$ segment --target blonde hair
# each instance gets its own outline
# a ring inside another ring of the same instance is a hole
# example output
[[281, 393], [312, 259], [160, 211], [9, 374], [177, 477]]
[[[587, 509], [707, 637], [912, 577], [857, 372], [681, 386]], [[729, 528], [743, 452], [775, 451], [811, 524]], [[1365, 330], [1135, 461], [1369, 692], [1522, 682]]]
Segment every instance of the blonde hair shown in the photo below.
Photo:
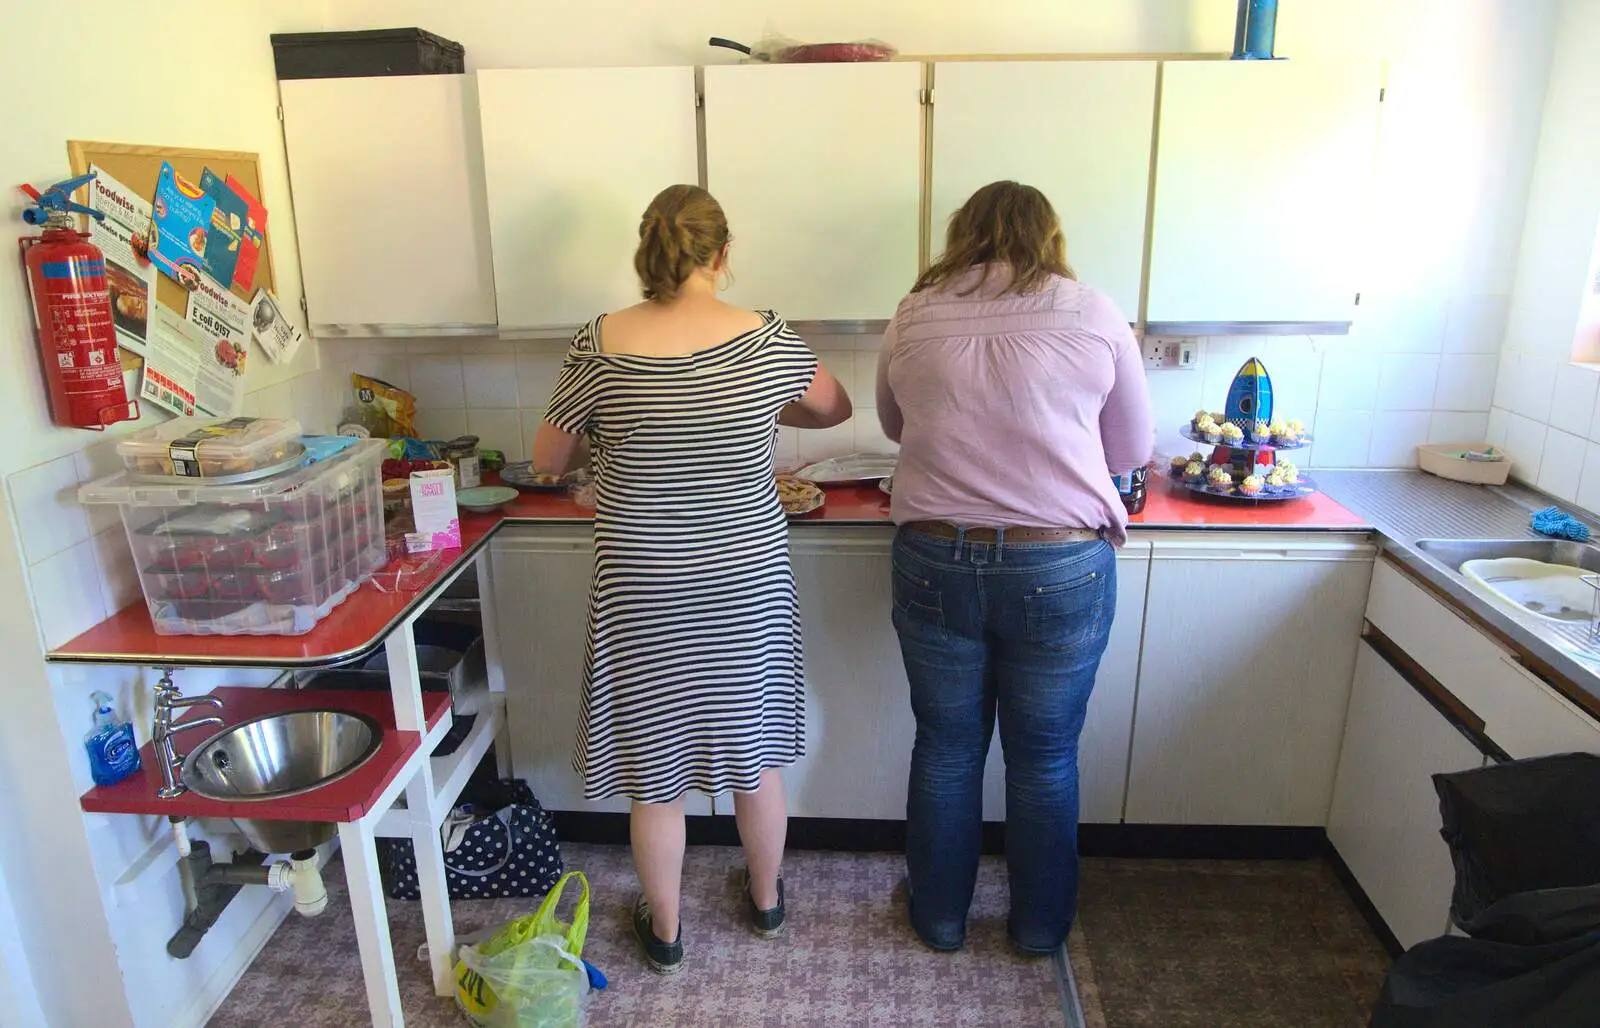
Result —
[[974, 265], [985, 265], [979, 281], [960, 295], [969, 295], [983, 286], [995, 265], [1004, 265], [1012, 276], [1004, 292], [1027, 293], [1041, 288], [1051, 276], [1077, 278], [1066, 259], [1065, 239], [1056, 214], [1048, 199], [1038, 189], [1012, 181], [998, 181], [980, 188], [950, 217], [944, 253], [917, 279], [912, 292], [941, 287], [965, 274]]
[[730, 238], [726, 218], [721, 205], [708, 191], [696, 185], [681, 184], [668, 187], [656, 195], [643, 214], [639, 229], [639, 246], [633, 260], [645, 300], [669, 301], [677, 297], [682, 286], [696, 270], [711, 266]]

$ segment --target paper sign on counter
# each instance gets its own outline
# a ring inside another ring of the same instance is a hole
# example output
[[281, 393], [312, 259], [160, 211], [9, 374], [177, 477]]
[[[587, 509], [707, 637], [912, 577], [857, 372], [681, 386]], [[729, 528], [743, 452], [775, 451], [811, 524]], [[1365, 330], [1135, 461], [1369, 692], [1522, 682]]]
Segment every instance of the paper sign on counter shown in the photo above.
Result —
[[140, 355], [146, 353], [150, 307], [154, 302], [157, 270], [148, 253], [148, 235], [151, 218], [151, 204], [99, 168], [91, 165], [90, 169], [97, 176], [89, 188], [89, 206], [106, 215], [103, 220], [89, 219], [89, 240], [104, 253], [114, 322], [119, 344]]
[[415, 531], [406, 535], [407, 553], [417, 553], [458, 547], [462, 544], [454, 481], [455, 472], [451, 467], [413, 472], [409, 480]]
[[232, 350], [232, 344], [215, 338], [195, 324], [158, 304], [152, 307], [149, 348], [146, 354], [141, 397], [176, 413], [184, 415], [238, 416], [243, 408], [244, 386], [242, 362], [238, 368], [231, 367], [218, 356], [223, 346]]
[[263, 288], [257, 292], [251, 308], [251, 330], [258, 344], [271, 362], [276, 363], [292, 361], [304, 338], [297, 327], [285, 317], [275, 297]]

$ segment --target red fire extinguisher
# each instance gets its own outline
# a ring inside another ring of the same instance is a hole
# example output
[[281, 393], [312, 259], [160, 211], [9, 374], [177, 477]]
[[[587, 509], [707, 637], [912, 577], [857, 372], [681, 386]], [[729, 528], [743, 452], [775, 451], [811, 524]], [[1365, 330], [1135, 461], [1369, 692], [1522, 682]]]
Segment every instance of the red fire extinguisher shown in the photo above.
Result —
[[42, 192], [25, 185], [23, 189], [36, 204], [22, 212], [26, 223], [45, 226], [42, 235], [20, 239], [34, 303], [37, 332], [52, 421], [59, 426], [102, 430], [108, 425], [138, 417], [137, 401], [129, 402], [117, 353], [117, 345], [104, 256], [75, 226], [72, 215], [79, 212], [101, 219], [104, 214], [70, 201], [71, 193], [94, 179], [92, 174], [61, 182]]

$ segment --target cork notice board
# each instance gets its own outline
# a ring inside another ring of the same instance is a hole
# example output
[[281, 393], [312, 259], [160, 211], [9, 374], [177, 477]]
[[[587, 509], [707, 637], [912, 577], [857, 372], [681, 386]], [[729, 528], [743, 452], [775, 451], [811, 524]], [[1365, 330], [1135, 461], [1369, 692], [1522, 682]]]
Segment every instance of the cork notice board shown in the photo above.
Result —
[[[247, 292], [235, 284], [232, 291], [246, 301], [253, 299], [257, 289], [264, 288], [277, 295], [270, 234], [272, 199], [263, 195], [259, 154], [248, 152], [168, 147], [70, 140], [66, 145], [73, 176], [87, 173], [90, 165], [97, 166], [148, 201], [153, 199], [162, 162], [171, 163], [177, 173], [190, 182], [198, 184], [205, 168], [209, 167], [217, 176], [236, 178], [268, 210], [268, 222], [263, 231], [264, 242], [251, 290]], [[155, 301], [182, 315], [186, 310], [188, 294], [182, 286], [164, 274], [158, 274]], [[120, 350], [124, 368], [137, 367], [140, 359], [126, 350]]]

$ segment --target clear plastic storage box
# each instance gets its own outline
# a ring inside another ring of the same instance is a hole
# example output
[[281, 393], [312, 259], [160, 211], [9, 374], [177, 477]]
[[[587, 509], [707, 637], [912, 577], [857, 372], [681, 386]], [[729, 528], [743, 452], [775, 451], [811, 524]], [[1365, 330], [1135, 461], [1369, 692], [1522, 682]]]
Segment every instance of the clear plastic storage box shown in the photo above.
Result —
[[80, 488], [83, 503], [118, 504], [156, 632], [174, 635], [298, 635], [310, 630], [386, 561], [380, 471], [386, 448], [384, 441], [362, 440], [336, 456], [252, 483], [220, 484], [174, 479], [160, 484], [127, 471]]

